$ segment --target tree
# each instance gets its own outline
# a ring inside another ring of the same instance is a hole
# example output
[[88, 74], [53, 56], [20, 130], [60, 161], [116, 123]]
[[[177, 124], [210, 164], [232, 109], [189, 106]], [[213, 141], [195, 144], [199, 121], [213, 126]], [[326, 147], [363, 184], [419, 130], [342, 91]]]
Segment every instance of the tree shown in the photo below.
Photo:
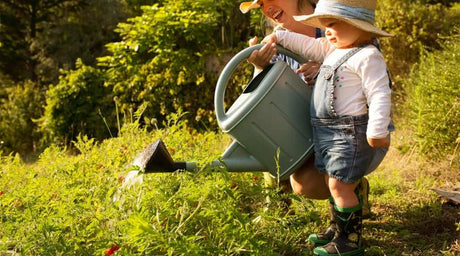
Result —
[[39, 118], [43, 114], [41, 104], [44, 96], [35, 85], [35, 84], [29, 81], [6, 85], [4, 83], [8, 80], [2, 80], [2, 90], [5, 94], [0, 97], [0, 152], [7, 154], [11, 152], [19, 152], [23, 157], [40, 150], [38, 143], [42, 135], [37, 128], [37, 124], [34, 120]]
[[[107, 44], [108, 55], [97, 60], [98, 68], [92, 67], [91, 57], [96, 58], [100, 52], [89, 47], [95, 41], [102, 45], [104, 36], [99, 36], [100, 31], [109, 31], [103, 24], [112, 24], [120, 15], [98, 18], [100, 9], [106, 12], [112, 10], [100, 6], [112, 4], [117, 11], [121, 7], [108, 0], [87, 0], [86, 3], [94, 3], [93, 9], [86, 5], [78, 5], [80, 12], [66, 12], [64, 7], [55, 17], [65, 17], [61, 20], [56, 19], [41, 23], [40, 38], [36, 37], [33, 47], [41, 50], [34, 55], [38, 63], [34, 69], [40, 78], [46, 77], [50, 82], [57, 67], [64, 68], [57, 84], [51, 86], [46, 95], [46, 108], [40, 124], [44, 131], [61, 141], [70, 142], [80, 133], [100, 139], [108, 137], [113, 130], [108, 131], [99, 111], [104, 115], [109, 128], [117, 127], [114, 95], [121, 112], [128, 114], [133, 113], [142, 106], [148, 106], [144, 114], [147, 118], [157, 118], [160, 122], [168, 114], [181, 108], [189, 113], [188, 118], [193, 127], [216, 127], [213, 111], [213, 95], [217, 77], [223, 63], [239, 49], [246, 47], [247, 38], [250, 33], [250, 16], [241, 14], [238, 9], [238, 3], [232, 0], [218, 1], [205, 0], [165, 1], [155, 5], [142, 7], [142, 15], [130, 19], [124, 23], [120, 23], [116, 31], [122, 41]], [[83, 58], [75, 68], [70, 61], [79, 54]], [[132, 1], [124, 0], [124, 7], [133, 10]], [[228, 90], [227, 95], [234, 95], [241, 90], [241, 86], [233, 90]], [[216, 66], [210, 65], [210, 60], [215, 61]], [[102, 40], [89, 40], [98, 37]], [[81, 49], [77, 50], [78, 46], [85, 46]], [[251, 77], [248, 72], [244, 77]], [[79, 43], [71, 43], [79, 39]], [[236, 80], [241, 77], [237, 73]], [[48, 90], [43, 88], [42, 93]]]
[[130, 14], [129, 7], [121, 0], [23, 0], [19, 1], [13, 0], [0, 1], [0, 16], [2, 20], [2, 26], [0, 26], [0, 70], [9, 75], [16, 81], [29, 79], [43, 86], [57, 82], [60, 68], [68, 70], [74, 68], [77, 58], [90, 65], [94, 64], [97, 57], [107, 54], [105, 47], [106, 43], [119, 40], [118, 35], [113, 31], [118, 23], [126, 19]]
[[[142, 8], [143, 14], [118, 25], [117, 31], [122, 36], [122, 41], [108, 44], [111, 55], [99, 59], [99, 65], [107, 70], [108, 77], [106, 83], [118, 97], [122, 110], [127, 111], [138, 108], [141, 104], [148, 104], [145, 115], [162, 120], [164, 116], [181, 108], [190, 114], [188, 118], [192, 126], [198, 126], [196, 120], [206, 127], [215, 126], [213, 110], [213, 96], [219, 68], [212, 72], [206, 70], [206, 61], [211, 57], [222, 58], [222, 52], [234, 52], [238, 45], [246, 45], [247, 40], [243, 40], [242, 36], [249, 26], [249, 17], [240, 14], [235, 1], [187, 0], [178, 2], [170, 0], [161, 5], [146, 6]], [[240, 26], [235, 22], [227, 22], [239, 20]]]
[[36, 54], [40, 50], [33, 46], [38, 35], [45, 29], [46, 23], [52, 20], [58, 14], [63, 12], [58, 12], [59, 8], [66, 8], [70, 10], [77, 8], [80, 1], [70, 0], [4, 0], [0, 2], [0, 6], [2, 21], [2, 26], [0, 26], [0, 40], [2, 47], [6, 51], [1, 51], [0, 67], [13, 77], [17, 81], [28, 79], [37, 82], [38, 78], [36, 71], [37, 63]]

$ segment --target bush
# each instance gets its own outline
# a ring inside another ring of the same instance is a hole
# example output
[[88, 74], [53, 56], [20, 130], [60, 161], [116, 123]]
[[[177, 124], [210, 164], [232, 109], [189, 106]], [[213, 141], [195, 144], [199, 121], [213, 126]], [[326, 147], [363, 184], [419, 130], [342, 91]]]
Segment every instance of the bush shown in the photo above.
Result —
[[420, 60], [420, 64], [416, 65], [408, 78], [404, 83], [406, 94], [406, 103], [403, 109], [409, 109], [404, 113], [404, 117], [415, 131], [415, 136], [413, 139], [421, 153], [426, 155], [440, 158], [444, 158], [450, 155], [454, 155], [454, 159], [459, 159], [460, 152], [460, 87], [457, 85], [460, 80], [460, 74], [458, 71], [460, 60], [460, 38], [458, 35], [451, 38], [443, 44], [443, 50], [432, 52], [425, 51], [422, 58]]
[[0, 153], [7, 154], [14, 152], [18, 152], [25, 158], [32, 155], [40, 150], [39, 142], [42, 135], [38, 128], [37, 124], [34, 120], [38, 119], [43, 114], [43, 92], [33, 83], [29, 81], [16, 84], [5, 82], [8, 80], [3, 80], [0, 98]]
[[[301, 247], [299, 240], [311, 230], [312, 222], [318, 224], [306, 201], [299, 198], [298, 215], [286, 218], [282, 206], [282, 195], [275, 189], [264, 188], [260, 173], [232, 174], [222, 171], [213, 171], [208, 168], [193, 172], [142, 175], [144, 181], [134, 184], [124, 177], [133, 168], [128, 164], [144, 146], [163, 136], [175, 160], [207, 160], [215, 159], [229, 140], [221, 134], [209, 133], [190, 133], [180, 121], [171, 119], [169, 128], [148, 133], [135, 122], [122, 127], [123, 136], [106, 140], [99, 144], [83, 136], [74, 143], [82, 154], [72, 156], [55, 146], [50, 147], [43, 152], [36, 163], [27, 166], [15, 157], [0, 157], [0, 251], [23, 255], [102, 255], [119, 248], [116, 255], [211, 255], [305, 255], [306, 249]], [[269, 207], [264, 211], [265, 197], [271, 197]], [[122, 184], [133, 184], [123, 189]]]
[[[247, 43], [227, 24], [241, 24], [228, 22], [243, 14], [236, 14], [236, 3], [230, 1], [189, 0], [179, 2], [173, 1], [169, 4], [146, 6], [142, 8], [143, 14], [118, 25], [118, 31], [123, 41], [107, 45], [111, 55], [99, 59], [99, 65], [105, 69], [108, 75], [106, 83], [118, 97], [122, 111], [139, 108], [144, 103], [147, 107], [145, 115], [151, 118], [162, 120], [170, 113], [174, 113], [182, 107], [188, 114], [187, 118], [191, 127], [215, 127], [215, 121], [213, 111], [214, 90], [218, 73], [221, 69], [223, 61], [222, 53], [231, 51], [235, 41]], [[230, 36], [223, 36], [224, 31], [230, 31]]]
[[460, 17], [460, 12], [455, 8], [450, 8], [445, 5], [437, 4], [431, 5], [422, 1], [392, 0], [379, 1], [376, 17], [377, 19], [376, 24], [386, 31], [395, 35], [394, 37], [386, 38], [381, 39], [382, 48], [385, 55], [390, 72], [397, 80], [411, 71], [411, 66], [420, 59], [422, 48], [430, 51], [441, 48], [440, 44], [445, 36], [452, 34], [458, 24]]
[[45, 112], [41, 120], [41, 125], [43, 129], [49, 137], [56, 141], [68, 143], [76, 139], [79, 134], [83, 134], [98, 139], [108, 138], [111, 134], [116, 135], [116, 121], [115, 104], [111, 93], [111, 89], [104, 86], [105, 75], [97, 69], [82, 64], [81, 61], [77, 61], [77, 69], [73, 71], [64, 71], [57, 85], [52, 85], [47, 92]]

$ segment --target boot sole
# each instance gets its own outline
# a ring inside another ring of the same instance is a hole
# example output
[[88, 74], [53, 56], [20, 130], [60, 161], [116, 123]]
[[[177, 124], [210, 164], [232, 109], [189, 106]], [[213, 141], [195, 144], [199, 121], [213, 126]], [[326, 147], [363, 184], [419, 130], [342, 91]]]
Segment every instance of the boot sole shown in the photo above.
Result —
[[314, 249], [314, 255], [323, 256], [359, 256], [364, 255], [364, 248], [361, 248], [350, 252], [346, 252], [337, 254], [330, 254], [327, 252], [322, 248], [319, 247]]
[[321, 246], [328, 244], [328, 243], [332, 241], [331, 240], [321, 239], [318, 238], [316, 234], [313, 234], [308, 237], [307, 241], [314, 244], [314, 247]]

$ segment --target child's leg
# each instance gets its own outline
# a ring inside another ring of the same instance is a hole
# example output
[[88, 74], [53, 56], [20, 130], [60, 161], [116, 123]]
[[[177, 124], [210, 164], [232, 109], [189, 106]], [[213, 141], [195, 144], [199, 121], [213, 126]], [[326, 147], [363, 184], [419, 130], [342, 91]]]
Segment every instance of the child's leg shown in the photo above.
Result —
[[[344, 199], [344, 196], [339, 197], [342, 203], [339, 204], [335, 203], [333, 196], [329, 198], [330, 206], [330, 224], [328, 228], [324, 232], [316, 234], [309, 235], [308, 241], [314, 243], [315, 246], [327, 244], [334, 238], [336, 230], [337, 230], [336, 225], [336, 212], [333, 208], [337, 206], [343, 208], [345, 204], [343, 203]], [[356, 198], [351, 195], [347, 196], [352, 198], [348, 204], [352, 204], [356, 202], [355, 206], [359, 204], [359, 200], [356, 196], [354, 189], [357, 186], [358, 182], [355, 184], [349, 184], [341, 182], [326, 175], [325, 179], [325, 183], [330, 187], [331, 185], [336, 190], [335, 194], [342, 192], [342, 184], [345, 188], [345, 192], [351, 189]]]
[[330, 176], [327, 180], [334, 202], [334, 207], [333, 209], [335, 213], [336, 227], [335, 235], [331, 242], [323, 246], [318, 247], [314, 249], [314, 254], [322, 256], [341, 255], [345, 255], [349, 256], [356, 255], [361, 255], [364, 253], [364, 249], [361, 244], [362, 222], [362, 205], [354, 191], [358, 183], [345, 183], [331, 177]]
[[331, 194], [331, 195], [334, 200], [336, 206], [341, 207], [352, 207], [356, 206], [360, 203], [357, 196], [355, 192], [355, 189], [358, 183], [345, 183], [331, 177], [328, 177], [328, 184]]

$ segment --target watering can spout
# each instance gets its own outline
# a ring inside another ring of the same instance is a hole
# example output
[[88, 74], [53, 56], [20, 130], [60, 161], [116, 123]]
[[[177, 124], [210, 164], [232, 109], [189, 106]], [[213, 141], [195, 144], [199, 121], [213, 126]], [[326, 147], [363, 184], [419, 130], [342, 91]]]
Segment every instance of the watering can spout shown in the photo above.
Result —
[[[183, 171], [196, 171], [199, 167], [196, 162], [191, 161], [189, 162], [177, 162], [173, 160], [164, 143], [160, 138], [153, 143], [147, 146], [145, 150], [136, 159], [133, 164], [143, 169], [147, 173]], [[264, 171], [267, 169], [243, 148], [240, 144], [235, 141], [226, 149], [223, 155], [206, 166], [215, 169], [224, 168], [230, 172], [259, 171]]]
[[221, 159], [213, 161], [212, 166], [221, 166], [225, 167], [228, 171], [233, 172], [256, 171], [267, 171], [267, 168], [262, 164], [253, 156], [242, 146], [238, 142], [234, 141], [232, 143], [221, 156]]

